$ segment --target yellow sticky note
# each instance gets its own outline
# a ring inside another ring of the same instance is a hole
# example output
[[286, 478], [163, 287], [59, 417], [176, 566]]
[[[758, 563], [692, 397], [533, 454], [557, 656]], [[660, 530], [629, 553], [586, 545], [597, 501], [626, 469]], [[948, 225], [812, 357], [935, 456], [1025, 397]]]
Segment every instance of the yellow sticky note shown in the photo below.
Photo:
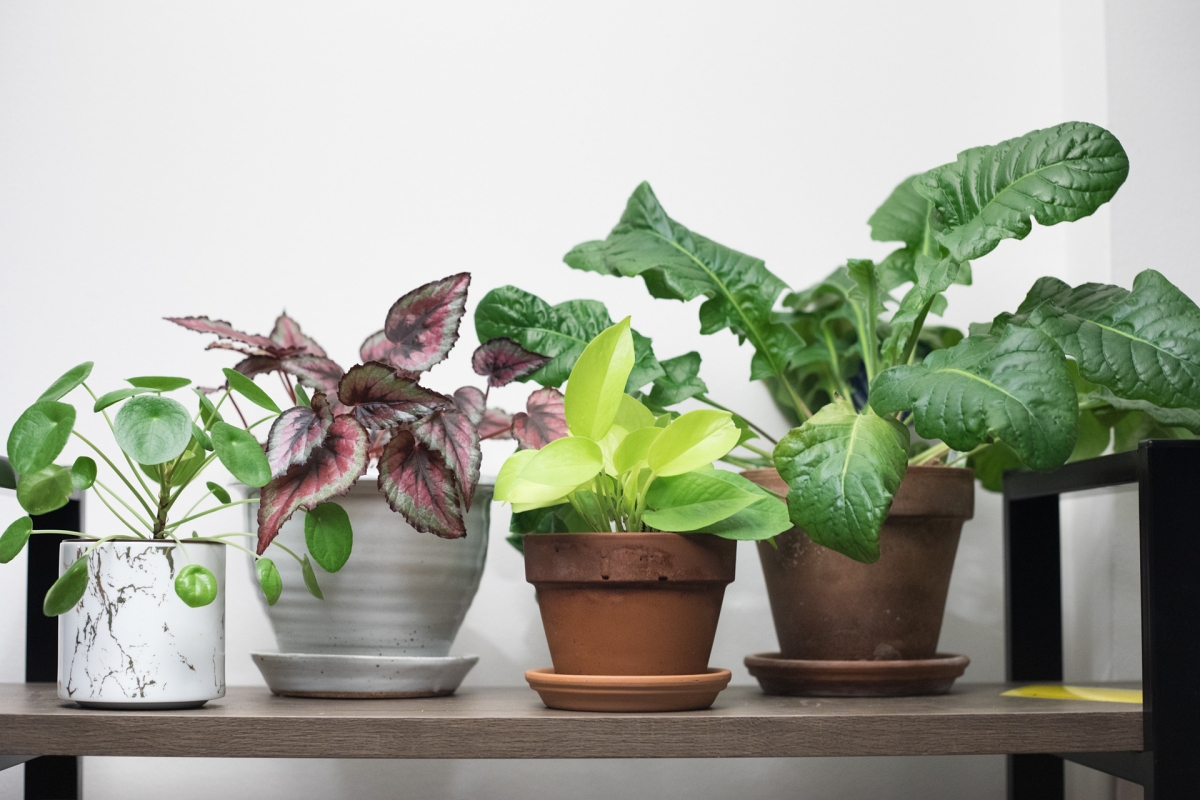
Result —
[[1066, 700], [1084, 700], [1102, 702], [1127, 703], [1141, 704], [1143, 700], [1143, 690], [1101, 688], [1060, 685], [1030, 685], [1002, 692], [1002, 696], [1025, 697]]

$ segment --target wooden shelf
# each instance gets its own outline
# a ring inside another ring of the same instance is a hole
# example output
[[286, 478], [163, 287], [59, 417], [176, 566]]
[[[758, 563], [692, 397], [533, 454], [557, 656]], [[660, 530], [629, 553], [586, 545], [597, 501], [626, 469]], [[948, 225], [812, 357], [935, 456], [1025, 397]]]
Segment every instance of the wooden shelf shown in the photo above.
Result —
[[520, 688], [469, 688], [447, 698], [388, 700], [324, 700], [275, 697], [263, 689], [231, 688], [225, 698], [196, 711], [86, 711], [58, 699], [53, 684], [0, 684], [0, 755], [396, 758], [618, 758], [863, 756], [1142, 751], [1143, 718], [1141, 705], [1001, 697], [1008, 685], [960, 684], [951, 695], [917, 698], [857, 699], [766, 697], [755, 687], [732, 687], [722, 693], [710, 711], [624, 715], [554, 711], [544, 707], [534, 692]]

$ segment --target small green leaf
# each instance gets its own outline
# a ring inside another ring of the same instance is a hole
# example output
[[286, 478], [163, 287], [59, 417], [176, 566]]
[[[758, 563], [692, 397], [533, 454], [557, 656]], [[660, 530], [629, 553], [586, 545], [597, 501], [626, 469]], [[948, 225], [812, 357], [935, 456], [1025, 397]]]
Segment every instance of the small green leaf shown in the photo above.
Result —
[[353, 537], [350, 520], [345, 510], [337, 503], [327, 502], [318, 505], [305, 515], [305, 538], [308, 549], [314, 559], [326, 572], [335, 573], [343, 567], [351, 554]]
[[[170, 464], [170, 486], [177, 487], [186, 484], [206, 465], [206, 452], [201, 443], [196, 439], [192, 438], [182, 454]], [[168, 465], [159, 465], [143, 466], [144, 471], [154, 479], [161, 482], [161, 475], [165, 472]]]
[[214, 448], [211, 439], [207, 433], [197, 425], [193, 423], [192, 428], [192, 437], [205, 451], [212, 452]]
[[130, 388], [123, 388], [109, 392], [99, 397], [95, 402], [93, 406], [93, 412], [97, 413], [123, 400], [136, 395], [151, 392], [151, 389], [134, 387]]
[[8, 563], [14, 559], [25, 546], [30, 537], [33, 527], [32, 519], [28, 516], [23, 516], [9, 525], [0, 537], [0, 564]]
[[668, 425], [650, 447], [647, 454], [647, 464], [660, 478], [683, 474], [706, 466], [725, 455], [738, 443], [741, 435], [729, 412], [705, 409], [686, 413]]
[[71, 481], [74, 489], [85, 490], [92, 486], [97, 476], [97, 464], [93, 459], [87, 456], [80, 456], [74, 463], [70, 471]]
[[8, 457], [15, 472], [21, 475], [38, 472], [53, 463], [64, 448], [74, 426], [76, 415], [73, 405], [53, 401], [39, 401], [24, 411], [11, 429], [7, 442]]
[[730, 483], [759, 496], [759, 500], [730, 517], [702, 528], [699, 532], [708, 533], [728, 539], [753, 541], [768, 540], [773, 544], [773, 537], [791, 528], [793, 524], [789, 518], [786, 503], [772, 493], [729, 471], [716, 469], [703, 473], [707, 476]]
[[204, 567], [196, 564], [188, 564], [180, 570], [174, 583], [175, 592], [189, 607], [196, 608], [206, 606], [214, 601], [218, 592], [218, 586], [216, 577], [211, 571]]
[[234, 477], [248, 486], [259, 487], [265, 486], [271, 480], [271, 471], [266, 457], [260, 445], [248, 431], [223, 422], [218, 422], [212, 427], [211, 436], [215, 452], [222, 463]]
[[0, 488], [15, 490], [17, 486], [17, 477], [11, 466], [10, 462], [5, 458], [0, 458]]
[[296, 398], [296, 402], [298, 406], [308, 407], [311, 406], [311, 401], [303, 386], [296, 384], [294, 390]]
[[183, 388], [191, 384], [190, 380], [185, 378], [158, 376], [142, 376], [126, 379], [132, 386], [158, 392], [172, 391]]
[[697, 531], [728, 518], [761, 499], [759, 495], [711, 476], [712, 470], [685, 474], [653, 481], [646, 496], [648, 510], [642, 517], [645, 522], [657, 529], [670, 532], [684, 532]]
[[226, 489], [211, 481], [206, 483], [206, 487], [221, 504], [227, 504], [231, 502], [231, 498]]
[[206, 431], [210, 430], [215, 423], [221, 420], [219, 412], [207, 395], [197, 389], [195, 391], [199, 401], [201, 423]]
[[282, 582], [280, 574], [274, 562], [270, 558], [262, 557], [256, 561], [256, 570], [260, 586], [269, 606], [273, 606], [278, 600], [282, 591]]
[[648, 398], [651, 404], [659, 408], [664, 408], [695, 396], [707, 393], [708, 389], [705, 383], [699, 376], [701, 355], [694, 351], [660, 362], [665, 374], [656, 379]]
[[67, 469], [53, 464], [36, 472], [21, 475], [18, 483], [17, 498], [23, 509], [35, 516], [48, 513], [64, 506], [70, 499], [73, 489], [71, 474]]
[[267, 410], [278, 414], [282, 412], [275, 402], [259, 387], [249, 378], [233, 369], [225, 368], [222, 371], [229, 383], [231, 389], [241, 394], [255, 404]]
[[76, 366], [60, 377], [38, 398], [38, 402], [59, 400], [80, 385], [89, 377], [93, 367], [93, 362], [88, 361]]
[[628, 472], [641, 463], [646, 461], [650, 447], [665, 430], [655, 426], [650, 426], [632, 432], [627, 435], [616, 449], [612, 459], [615, 471], [618, 475]]
[[144, 395], [131, 399], [122, 406], [114, 421], [114, 436], [121, 449], [139, 464], [154, 465], [171, 461], [184, 452], [191, 439], [192, 422], [187, 410], [177, 401], [155, 395]]
[[564, 404], [567, 423], [572, 435], [599, 441], [608, 433], [617, 414], [627, 380], [635, 360], [632, 337], [629, 331], [629, 317], [598, 335], [583, 351], [573, 369], [566, 388]]
[[87, 588], [89, 576], [88, 571], [88, 557], [84, 555], [77, 559], [55, 582], [46, 593], [43, 606], [43, 611], [46, 616], [58, 616], [69, 611], [77, 605], [82, 598]]
[[305, 584], [307, 588], [314, 597], [323, 600], [323, 595], [317, 582], [316, 576], [307, 554], [303, 556], [302, 565], [302, 573]]

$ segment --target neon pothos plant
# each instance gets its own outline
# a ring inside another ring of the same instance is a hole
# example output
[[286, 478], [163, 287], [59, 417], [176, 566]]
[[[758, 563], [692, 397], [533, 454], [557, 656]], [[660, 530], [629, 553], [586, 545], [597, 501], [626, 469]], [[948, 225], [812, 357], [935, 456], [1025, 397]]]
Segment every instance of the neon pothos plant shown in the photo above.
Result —
[[[638, 187], [608, 239], [578, 245], [564, 259], [574, 268], [627, 277], [641, 276], [652, 296], [686, 301], [702, 295], [701, 334], [728, 329], [755, 347], [750, 378], [765, 380], [798, 425], [775, 446], [772, 460], [789, 485], [789, 514], [814, 540], [863, 562], [877, 560], [879, 530], [909, 465], [970, 463], [993, 488], [1005, 468], [1055, 469], [1069, 459], [1097, 455], [1111, 444], [1123, 448], [1147, 436], [1181, 436], [1200, 431], [1200, 313], [1195, 304], [1153, 269], [1137, 275], [1131, 291], [1098, 283], [1072, 288], [1052, 277], [1039, 280], [1016, 311], [962, 333], [926, 323], [945, 308], [945, 289], [971, 280], [971, 262], [988, 254], [1004, 239], [1023, 239], [1037, 222], [1047, 226], [1088, 216], [1114, 196], [1128, 174], [1128, 160], [1118, 140], [1097, 126], [1076, 121], [961, 153], [956, 161], [904, 180], [870, 219], [872, 238], [903, 244], [883, 261], [852, 260], [806, 291], [792, 292], [762, 262], [694, 233], [668, 217], [647, 183]], [[674, 390], [680, 381], [663, 375], [654, 389]], [[897, 302], [889, 292], [906, 287]]]
[[[552, 388], [532, 393], [527, 411], [512, 416], [486, 406], [490, 391], [542, 369], [550, 360], [504, 337], [489, 341], [473, 352], [473, 369], [488, 380], [484, 391], [468, 385], [447, 396], [421, 386], [420, 376], [445, 359], [458, 339], [458, 331], [466, 306], [470, 275], [464, 272], [422, 286], [398, 299], [389, 310], [382, 329], [368, 337], [359, 349], [362, 362], [344, 371], [284, 313], [270, 336], [249, 335], [206, 317], [169, 318], [188, 329], [219, 337], [210, 347], [238, 351], [244, 358], [225, 373], [231, 388], [268, 397], [252, 380], [261, 373], [277, 373], [293, 407], [279, 413], [267, 435], [264, 479], [244, 482], [261, 488], [257, 538], [260, 555], [275, 538], [284, 522], [298, 510], [306, 510], [306, 538], [314, 559], [329, 573], [341, 568], [352, 549], [352, 531], [347, 515], [332, 499], [348, 492], [374, 461], [378, 466], [378, 485], [390, 505], [416, 529], [450, 539], [466, 536], [465, 520], [479, 480], [481, 439], [515, 437], [521, 447], [539, 447], [566, 434], [561, 394]], [[327, 527], [337, 535], [319, 544], [309, 534], [312, 520], [337, 520]]]
[[[89, 579], [88, 562], [91, 552], [102, 543], [116, 539], [167, 540], [177, 542], [187, 562], [176, 574], [174, 588], [179, 597], [192, 608], [207, 605], [217, 597], [218, 587], [214, 573], [190, 561], [187, 543], [214, 542], [245, 550], [228, 539], [251, 534], [231, 533], [181, 538], [181, 528], [193, 520], [249, 501], [233, 501], [223, 487], [212, 482], [186, 512], [176, 511], [186, 490], [195, 486], [216, 458], [234, 474], [254, 486], [269, 480], [268, 462], [251, 431], [274, 416], [238, 426], [224, 421], [220, 409], [231, 396], [227, 388], [215, 404], [201, 392], [195, 414], [167, 394], [192, 385], [187, 378], [156, 376], [129, 378], [128, 386], [97, 396], [86, 382], [94, 365], [87, 361], [58, 378], [16, 421], [6, 441], [11, 472], [0, 476], [0, 483], [16, 490], [18, 502], [28, 514], [11, 523], [0, 538], [0, 563], [7, 563], [18, 555], [32, 534], [67, 533], [95, 541], [47, 591], [43, 612], [53, 617], [72, 609], [84, 595]], [[75, 490], [91, 490], [127, 531], [102, 537], [66, 531], [34, 528], [32, 517], [49, 513], [65, 505]], [[76, 429], [77, 410], [63, 399], [81, 386], [90, 396], [92, 413], [101, 414], [120, 451], [114, 458]], [[275, 562], [259, 553], [256, 557], [258, 578], [269, 603], [275, 603], [283, 587]], [[79, 456], [70, 467], [55, 464], [72, 435], [88, 446], [103, 463], [103, 468], [90, 456]], [[329, 524], [320, 520], [312, 530], [318, 543], [329, 537]], [[300, 562], [307, 578], [313, 572], [308, 557], [280, 548]], [[262, 404], [253, 393], [247, 397]], [[119, 405], [113, 417], [108, 411]]]
[[495, 498], [513, 504], [516, 532], [630, 532], [656, 530], [685, 533], [709, 533], [732, 539], [767, 539], [791, 527], [784, 509], [774, 495], [734, 473], [714, 469], [712, 462], [727, 454], [741, 440], [741, 432], [727, 411], [707, 409], [659, 416], [624, 390], [638, 358], [628, 318], [602, 331], [580, 353], [570, 373], [565, 395], [565, 416], [569, 433], [537, 450], [519, 450], [506, 460], [497, 479]]

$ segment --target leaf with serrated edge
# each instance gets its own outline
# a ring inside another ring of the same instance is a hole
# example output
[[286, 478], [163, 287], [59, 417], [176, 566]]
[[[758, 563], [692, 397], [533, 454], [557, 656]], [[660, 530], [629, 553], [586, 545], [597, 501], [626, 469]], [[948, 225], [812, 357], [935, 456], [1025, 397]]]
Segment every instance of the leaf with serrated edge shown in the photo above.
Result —
[[527, 401], [527, 411], [513, 415], [511, 420], [512, 438], [516, 439], [521, 449], [540, 449], [549, 443], [567, 435], [567, 425], [564, 410], [564, 397], [558, 390], [551, 387], [546, 387], [531, 394]]
[[328, 358], [306, 354], [286, 357], [279, 360], [279, 368], [298, 379], [300, 383], [310, 389], [324, 392], [330, 399], [337, 397], [337, 388], [344, 374], [340, 366]]
[[801, 426], [788, 433], [774, 449], [775, 462], [780, 473], [789, 486], [787, 501], [791, 520], [806, 531], [814, 541], [864, 563], [872, 563], [879, 558], [878, 534], [906, 470], [907, 430], [898, 424], [871, 414], [857, 414], [849, 400], [836, 400], [823, 408]]
[[499, 408], [485, 409], [484, 416], [478, 424], [478, 430], [481, 440], [492, 439], [512, 439], [511, 432], [514, 418]]
[[514, 381], [523, 379], [531, 375], [547, 363], [551, 358], [527, 350], [515, 341], [505, 337], [499, 337], [488, 341], [478, 347], [472, 357], [472, 366], [476, 374], [487, 377], [489, 386], [495, 388], [504, 386]]
[[342, 379], [337, 394], [343, 404], [352, 408], [356, 419], [368, 429], [378, 430], [414, 421], [453, 404], [451, 399], [420, 386], [414, 379], [396, 374], [393, 368], [381, 362], [369, 362], [351, 368]]
[[271, 351], [277, 347], [276, 343], [266, 337], [247, 334], [232, 328], [230, 323], [220, 320], [212, 320], [205, 316], [198, 317], [164, 318], [169, 321], [193, 331], [201, 333], [214, 334], [223, 339], [234, 341], [256, 348]]
[[464, 386], [455, 391], [453, 395], [453, 401], [456, 408], [470, 419], [473, 425], [480, 425], [486, 412], [486, 397], [484, 392], [473, 386]]
[[706, 394], [708, 389], [705, 383], [699, 376], [701, 357], [698, 352], [693, 351], [661, 362], [665, 374], [656, 380], [648, 398], [651, 403], [661, 409], [695, 396]]
[[443, 360], [457, 341], [460, 322], [465, 310], [470, 277], [470, 273], [461, 273], [421, 286], [398, 299], [388, 312], [384, 327], [387, 338], [394, 346], [386, 359], [404, 370], [425, 371]]
[[461, 511], [463, 503], [454, 474], [439, 454], [417, 439], [410, 430], [397, 430], [385, 448], [380, 462], [379, 487], [384, 493], [392, 509], [402, 514], [414, 529], [449, 539], [459, 538], [467, 534]]
[[463, 503], [463, 510], [469, 510], [479, 478], [481, 458], [480, 442], [477, 429], [468, 416], [455, 408], [440, 411], [410, 425], [409, 429], [419, 442], [440, 455], [445, 465], [449, 467], [458, 484], [458, 494]]
[[267, 438], [266, 453], [272, 477], [278, 477], [284, 474], [291, 465], [305, 463], [314, 448], [321, 444], [333, 420], [333, 414], [323, 393], [317, 392], [313, 398], [311, 407], [297, 406], [282, 413], [273, 423]]
[[284, 475], [271, 481], [262, 489], [258, 520], [258, 555], [262, 554], [278, 533], [281, 526], [298, 509], [310, 510], [320, 503], [346, 493], [365, 472], [367, 467], [368, 436], [366, 431], [351, 415], [341, 415], [334, 419], [322, 443], [314, 449], [305, 463], [292, 465]]
[[289, 349], [299, 348], [309, 355], [323, 357], [327, 355], [326, 351], [311, 338], [303, 333], [299, 324], [285, 313], [278, 317], [269, 338], [279, 347]]
[[1050, 470], [1062, 465], [1073, 451], [1078, 431], [1078, 396], [1066, 369], [1063, 353], [1053, 341], [1037, 330], [1009, 326], [1000, 337], [973, 335], [952, 348], [932, 352], [920, 365], [891, 367], [876, 378], [870, 389], [870, 406], [880, 415], [911, 409], [916, 432], [924, 438], [941, 440], [955, 450], [966, 452], [987, 441], [1005, 441], [1032, 470]]

